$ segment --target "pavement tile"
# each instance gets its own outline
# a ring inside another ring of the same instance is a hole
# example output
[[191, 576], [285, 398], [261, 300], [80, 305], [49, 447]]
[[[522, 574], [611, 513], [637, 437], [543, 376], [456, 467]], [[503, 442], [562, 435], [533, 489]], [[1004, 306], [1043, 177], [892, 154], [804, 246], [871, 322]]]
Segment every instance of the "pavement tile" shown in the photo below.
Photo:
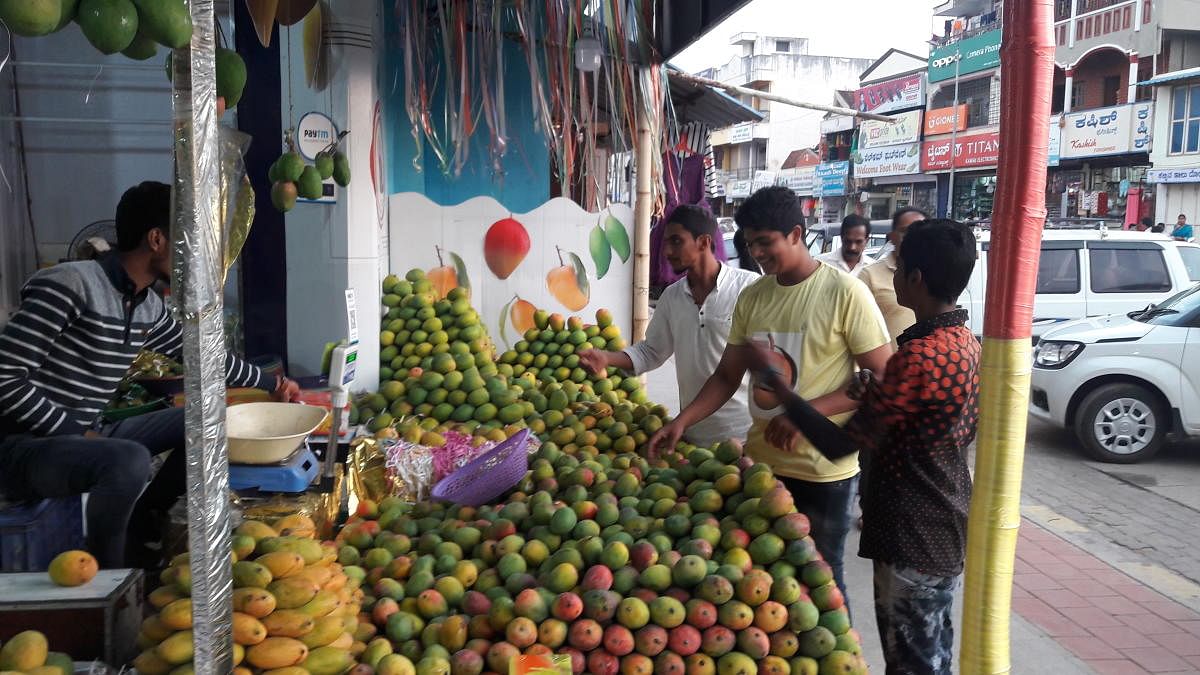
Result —
[[1118, 627], [1097, 627], [1089, 629], [1092, 634], [1101, 639], [1107, 644], [1115, 649], [1146, 647], [1152, 643], [1151, 638], [1136, 631], [1127, 626], [1123, 625]]
[[1184, 630], [1194, 635], [1200, 636], [1200, 621], [1175, 621], [1176, 625], [1180, 626]]
[[1085, 580], [1069, 579], [1062, 582], [1063, 587], [1083, 597], [1091, 598], [1102, 597], [1122, 597], [1118, 590], [1106, 585], [1096, 583], [1095, 581], [1090, 579]]
[[1025, 550], [1018, 549], [1017, 554], [1019, 558], [1035, 565], [1043, 563], [1060, 563], [1061, 561], [1055, 554], [1041, 547], [1027, 547]]
[[1173, 634], [1158, 635], [1150, 636], [1153, 640], [1175, 654], [1181, 656], [1189, 657], [1194, 656], [1200, 656], [1200, 637], [1187, 633], [1175, 633]]
[[1018, 598], [1014, 597], [1012, 604], [1013, 609], [1022, 616], [1028, 618], [1032, 618], [1038, 616], [1061, 616], [1057, 610], [1039, 598], [1033, 596], [1025, 598]]
[[1113, 615], [1132, 614], [1143, 614], [1147, 611], [1141, 604], [1119, 595], [1111, 596], [1093, 597], [1088, 599], [1093, 605]]
[[1058, 608], [1081, 608], [1094, 606], [1091, 600], [1078, 595], [1071, 591], [1066, 589], [1051, 589], [1038, 592], [1038, 597], [1051, 606]]
[[1132, 583], [1130, 584], [1115, 584], [1110, 587], [1126, 598], [1139, 602], [1157, 602], [1166, 599], [1162, 595], [1141, 584]]
[[1025, 574], [1014, 574], [1014, 583], [1029, 591], [1038, 591], [1063, 588], [1063, 584], [1056, 580], [1046, 575], [1039, 572]]
[[1087, 637], [1091, 635], [1086, 629], [1060, 614], [1052, 614], [1023, 616], [1043, 630], [1047, 635], [1053, 638], [1074, 637]]
[[1068, 579], [1088, 579], [1093, 578], [1089, 575], [1096, 570], [1081, 569], [1067, 563], [1061, 562], [1056, 563], [1042, 563], [1034, 565], [1036, 570], [1052, 578], [1060, 581]]
[[1167, 600], [1162, 601], [1140, 602], [1142, 606], [1163, 618], [1172, 621], [1193, 621], [1200, 620], [1200, 615], [1181, 605], [1175, 602]]
[[1081, 636], [1079, 637], [1065, 637], [1057, 638], [1056, 642], [1065, 647], [1082, 659], [1089, 660], [1094, 659], [1105, 660], [1122, 658], [1122, 654], [1097, 636]]
[[1136, 584], [1137, 582], [1127, 575], [1110, 567], [1106, 569], [1093, 569], [1085, 570], [1086, 574], [1100, 583], [1112, 585], [1127, 585]]
[[1070, 620], [1085, 628], [1102, 627], [1114, 627], [1122, 625], [1120, 620], [1098, 607], [1090, 606], [1088, 607], [1063, 607], [1058, 610]]
[[1126, 659], [1110, 659], [1108, 660], [1085, 660], [1085, 664], [1100, 675], [1148, 675], [1148, 671], [1142, 668], [1135, 663]]
[[1191, 670], [1191, 664], [1178, 656], [1159, 648], [1134, 648], [1120, 650], [1125, 656], [1147, 670], [1153, 673], [1186, 671]]
[[1197, 672], [1200, 672], [1200, 657], [1196, 656], [1188, 657], [1187, 656], [1187, 660], [1196, 668]]
[[1081, 570], [1089, 570], [1106, 569], [1110, 567], [1108, 564], [1093, 556], [1086, 554], [1059, 554], [1058, 556], [1061, 561], [1074, 567]]
[[1139, 614], [1137, 615], [1125, 615], [1118, 617], [1120, 621], [1141, 634], [1150, 636], [1177, 633], [1181, 630], [1172, 623], [1153, 614]]

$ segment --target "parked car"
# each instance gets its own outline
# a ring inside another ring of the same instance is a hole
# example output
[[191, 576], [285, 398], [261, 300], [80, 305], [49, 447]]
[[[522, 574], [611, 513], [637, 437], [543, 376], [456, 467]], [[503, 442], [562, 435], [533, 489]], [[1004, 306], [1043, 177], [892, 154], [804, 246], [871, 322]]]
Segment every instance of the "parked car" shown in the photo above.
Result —
[[1089, 455], [1104, 462], [1131, 463], [1148, 459], [1160, 450], [1167, 434], [1190, 436], [1200, 435], [1200, 283], [1157, 303], [1139, 310], [1070, 322], [1047, 331], [1034, 349], [1030, 410], [1031, 415], [1072, 431]]
[[[1163, 235], [1132, 231], [1093, 229], [1061, 230], [1043, 230], [1033, 317], [1033, 334], [1035, 339], [1051, 328], [1074, 319], [1127, 313], [1164, 300], [1200, 281], [1200, 245], [1174, 241]], [[979, 241], [979, 263], [959, 303], [970, 310], [970, 325], [975, 334], [982, 334], [991, 231], [976, 230]]]
[[[806, 240], [811, 254], [814, 256], [841, 249], [841, 223], [820, 223], [808, 227]], [[868, 242], [864, 252], [873, 258], [877, 255], [887, 242], [887, 238], [892, 229], [891, 220], [876, 220], [871, 222], [871, 228], [868, 238]]]

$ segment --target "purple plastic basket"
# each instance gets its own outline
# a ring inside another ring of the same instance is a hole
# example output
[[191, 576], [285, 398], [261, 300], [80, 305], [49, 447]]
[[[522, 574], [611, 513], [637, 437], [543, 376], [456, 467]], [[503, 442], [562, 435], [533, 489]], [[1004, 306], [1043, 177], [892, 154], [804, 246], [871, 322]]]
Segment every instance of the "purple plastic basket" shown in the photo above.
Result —
[[523, 429], [484, 454], [444, 478], [435, 485], [432, 491], [433, 498], [462, 505], [477, 506], [491, 502], [519, 483], [528, 470], [528, 455], [527, 446], [530, 433], [528, 429]]

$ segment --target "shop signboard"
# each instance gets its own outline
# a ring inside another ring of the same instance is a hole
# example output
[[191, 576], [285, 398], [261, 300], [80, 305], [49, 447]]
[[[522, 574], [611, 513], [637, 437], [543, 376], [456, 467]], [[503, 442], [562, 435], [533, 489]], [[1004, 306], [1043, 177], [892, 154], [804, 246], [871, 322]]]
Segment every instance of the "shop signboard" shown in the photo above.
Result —
[[728, 143], [733, 144], [738, 144], [747, 142], [753, 139], [753, 123], [741, 123], [732, 127], [728, 133]]
[[[985, 168], [994, 166], [998, 163], [1000, 140], [998, 131], [961, 136], [957, 138], [953, 154], [953, 166], [958, 169], [971, 168]], [[924, 142], [921, 157], [921, 171], [936, 171], [949, 170], [951, 166], [951, 138]]]
[[730, 182], [727, 192], [727, 195], [732, 198], [737, 199], [745, 198], [749, 196], [751, 192], [751, 181], [747, 180], [739, 180]]
[[815, 167], [813, 196], [829, 197], [834, 196], [842, 196], [846, 194], [846, 183], [849, 176], [850, 162], [845, 160], [822, 163]]
[[1151, 128], [1153, 121], [1153, 102], [1130, 104], [1065, 114], [1061, 127], [1060, 154], [1062, 158], [1084, 158], [1120, 154], [1150, 152]]
[[1002, 30], [996, 29], [949, 44], [932, 50], [929, 56], [928, 81], [931, 83], [954, 79], [957, 72], [960, 76], [1000, 66], [1000, 50]]
[[930, 110], [925, 114], [924, 131], [925, 136], [945, 134], [965, 130], [967, 126], [968, 112], [966, 104], [960, 104], [956, 110], [954, 106]]
[[815, 167], [810, 166], [797, 168], [794, 173], [784, 178], [784, 185], [799, 195], [805, 196], [813, 194], [814, 187]]
[[921, 159], [920, 144], [916, 142], [906, 144], [860, 150], [854, 154], [854, 174], [856, 178], [867, 178], [898, 175], [917, 174], [921, 169]]
[[920, 140], [922, 111], [916, 110], [893, 115], [897, 122], [888, 122], [869, 120], [860, 123], [859, 132], [859, 148], [876, 148], [888, 146], [913, 143]]
[[823, 120], [820, 125], [820, 131], [822, 135], [830, 134], [849, 130], [854, 127], [854, 118], [849, 116], [841, 115]]
[[861, 112], [884, 114], [894, 111], [923, 106], [925, 101], [925, 79], [923, 73], [916, 73], [905, 76], [865, 86], [855, 91], [852, 100], [853, 106]]
[[765, 187], [773, 186], [776, 181], [776, 175], [775, 171], [759, 170], [755, 172], [751, 187], [752, 192]]
[[1147, 171], [1147, 183], [1195, 183], [1200, 182], [1200, 167], [1187, 167], [1183, 168], [1152, 168]]
[[1054, 167], [1060, 164], [1061, 124], [1061, 115], [1055, 115], [1050, 118], [1048, 141], [1048, 166]]

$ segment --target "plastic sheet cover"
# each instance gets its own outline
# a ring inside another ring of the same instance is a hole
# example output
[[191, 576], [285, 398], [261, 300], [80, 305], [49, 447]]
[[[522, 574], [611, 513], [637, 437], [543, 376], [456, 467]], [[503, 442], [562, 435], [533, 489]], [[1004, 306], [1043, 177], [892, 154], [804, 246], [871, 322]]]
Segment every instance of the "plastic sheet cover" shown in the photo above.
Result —
[[193, 581], [194, 671], [197, 675], [225, 675], [232, 671], [231, 588], [227, 447], [225, 425], [224, 341], [221, 292], [224, 262], [220, 184], [221, 157], [216, 102], [214, 0], [190, 0], [190, 8], [194, 29], [190, 48], [180, 49], [173, 60], [173, 99], [175, 144], [174, 227], [174, 294], [182, 308], [185, 374], [185, 411], [190, 563]]

